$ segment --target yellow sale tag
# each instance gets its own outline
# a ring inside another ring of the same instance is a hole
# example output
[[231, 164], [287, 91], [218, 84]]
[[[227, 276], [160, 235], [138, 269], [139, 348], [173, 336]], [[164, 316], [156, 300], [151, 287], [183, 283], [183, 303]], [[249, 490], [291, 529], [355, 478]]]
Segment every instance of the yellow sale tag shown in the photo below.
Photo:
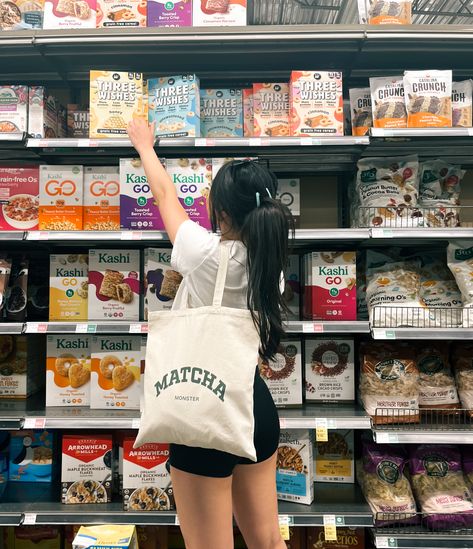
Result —
[[324, 527], [325, 541], [337, 541], [337, 536], [336, 525], [325, 525]]
[[289, 541], [290, 539], [289, 521], [289, 517], [287, 516], [279, 516], [279, 527], [281, 536], [284, 541]]
[[316, 420], [316, 442], [327, 442], [328, 440], [328, 422], [326, 418], [319, 418], [317, 419]]

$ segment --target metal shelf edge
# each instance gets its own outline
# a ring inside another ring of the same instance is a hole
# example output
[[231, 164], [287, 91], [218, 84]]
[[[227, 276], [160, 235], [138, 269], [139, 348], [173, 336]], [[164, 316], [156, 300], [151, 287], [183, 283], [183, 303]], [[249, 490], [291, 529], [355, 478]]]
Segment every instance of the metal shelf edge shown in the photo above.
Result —
[[395, 340], [399, 339], [410, 340], [422, 340], [426, 339], [439, 340], [458, 340], [473, 339], [473, 328], [460, 328], [436, 328], [430, 329], [424, 328], [372, 328], [371, 333], [374, 340]]

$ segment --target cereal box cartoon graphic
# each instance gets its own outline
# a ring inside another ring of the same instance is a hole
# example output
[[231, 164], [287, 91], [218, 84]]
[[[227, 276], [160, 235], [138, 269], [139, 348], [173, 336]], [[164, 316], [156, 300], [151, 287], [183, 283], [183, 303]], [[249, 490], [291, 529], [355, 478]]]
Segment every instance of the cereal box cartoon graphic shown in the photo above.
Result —
[[146, 27], [146, 20], [147, 4], [146, 0], [97, 0], [97, 28], [108, 27]]
[[0, 86], [0, 133], [15, 133], [27, 131], [28, 113], [28, 86]]
[[96, 0], [46, 0], [44, 7], [44, 22], [43, 27], [46, 29], [63, 29], [86, 28], [96, 28]]
[[255, 83], [253, 87], [254, 130], [254, 136], [288, 137], [290, 133], [289, 122], [289, 87], [287, 83]]
[[199, 79], [193, 74], [183, 75], [157, 78], [148, 80], [148, 111], [149, 123], [156, 123], [155, 134], [160, 137], [200, 137], [200, 104]]
[[193, 0], [193, 27], [204, 26], [245, 26], [247, 23], [247, 0]]
[[148, 0], [147, 5], [147, 27], [187, 27], [192, 26], [192, 0], [175, 0], [171, 1], [167, 0]]
[[243, 110], [242, 91], [235, 89], [203, 89], [201, 92], [201, 133], [202, 137], [238, 137], [243, 136]]

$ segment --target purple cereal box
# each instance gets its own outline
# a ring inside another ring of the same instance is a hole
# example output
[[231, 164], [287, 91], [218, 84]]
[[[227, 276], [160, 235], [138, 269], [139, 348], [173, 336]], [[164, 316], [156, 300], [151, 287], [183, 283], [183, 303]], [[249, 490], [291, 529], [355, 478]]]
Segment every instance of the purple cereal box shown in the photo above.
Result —
[[147, 27], [185, 27], [192, 26], [192, 0], [177, 0], [173, 1], [161, 0], [148, 0], [147, 7]]

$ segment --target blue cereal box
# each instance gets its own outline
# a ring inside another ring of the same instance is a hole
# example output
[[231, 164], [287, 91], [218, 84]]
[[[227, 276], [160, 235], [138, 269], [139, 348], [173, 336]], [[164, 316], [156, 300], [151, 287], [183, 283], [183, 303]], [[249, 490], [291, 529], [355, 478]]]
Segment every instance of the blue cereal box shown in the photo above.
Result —
[[33, 482], [51, 482], [52, 478], [53, 446], [53, 433], [43, 430], [13, 432], [11, 436], [10, 447], [9, 475], [10, 481]]
[[194, 74], [157, 78], [148, 80], [149, 111], [149, 123], [156, 122], [155, 135], [159, 137], [200, 137], [200, 103], [199, 80]]
[[201, 133], [202, 137], [243, 137], [243, 105], [242, 90], [234, 89], [203, 89], [201, 92]]

